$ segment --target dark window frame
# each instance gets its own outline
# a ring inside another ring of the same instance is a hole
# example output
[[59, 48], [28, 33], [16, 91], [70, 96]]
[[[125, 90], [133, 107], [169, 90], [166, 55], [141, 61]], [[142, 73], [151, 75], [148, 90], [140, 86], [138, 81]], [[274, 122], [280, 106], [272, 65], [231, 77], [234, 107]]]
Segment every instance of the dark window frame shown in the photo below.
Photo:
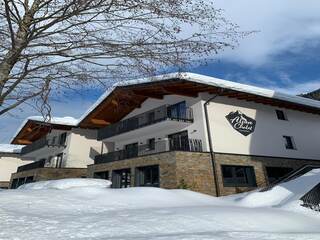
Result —
[[93, 178], [99, 179], [103, 179], [108, 180], [110, 179], [110, 171], [106, 170], [108, 171], [98, 171], [94, 172], [94, 174]]
[[[257, 187], [257, 183], [255, 173], [254, 167], [252, 166], [232, 165], [221, 165], [221, 170], [223, 183], [224, 187]], [[240, 177], [242, 176], [236, 176], [242, 173], [243, 175], [243, 182], [239, 182]], [[230, 175], [231, 173], [231, 177], [226, 177], [226, 174], [228, 168]], [[243, 171], [238, 171], [241, 170]]]
[[137, 167], [135, 169], [135, 186], [140, 187], [160, 187], [160, 169], [159, 165], [147, 165], [149, 166], [145, 166]]
[[276, 110], [277, 119], [280, 120], [284, 121], [288, 121], [288, 118], [286, 114], [283, 110], [276, 109], [275, 112]]
[[295, 142], [293, 137], [292, 136], [284, 135], [283, 134], [283, 138], [285, 141], [285, 148], [289, 150], [297, 150]]
[[59, 140], [59, 145], [61, 146], [65, 146], [66, 144], [67, 137], [67, 133], [65, 132], [61, 134], [60, 133]]
[[273, 166], [265, 166], [265, 172], [266, 172], [269, 184], [271, 184], [276, 181], [291, 173], [291, 172], [295, 170], [291, 167], [287, 167]]

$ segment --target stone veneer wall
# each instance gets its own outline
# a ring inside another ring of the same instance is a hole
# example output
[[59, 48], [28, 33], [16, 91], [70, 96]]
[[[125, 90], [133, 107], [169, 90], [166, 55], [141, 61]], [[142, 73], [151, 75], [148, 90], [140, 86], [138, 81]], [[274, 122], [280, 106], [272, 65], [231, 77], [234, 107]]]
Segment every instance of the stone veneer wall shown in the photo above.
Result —
[[11, 177], [10, 186], [10, 188], [13, 180], [13, 179], [22, 178], [33, 176], [34, 177], [34, 181], [39, 181], [54, 180], [68, 178], [77, 178], [86, 177], [87, 169], [85, 168], [39, 168], [35, 169], [29, 170], [26, 171], [13, 173]]
[[[109, 171], [109, 179], [111, 179], [112, 170], [131, 168], [131, 186], [135, 186], [135, 168], [144, 166], [159, 165], [160, 173], [160, 187], [170, 189], [185, 187], [185, 188], [207, 194], [216, 195], [216, 191], [214, 181], [214, 176], [211, 162], [210, 153], [205, 153], [187, 152], [173, 151], [145, 156], [119, 161], [101, 164], [89, 165], [87, 174], [89, 178], [94, 176], [94, 172]], [[216, 170], [218, 178], [220, 195], [227, 195], [252, 190], [255, 188], [239, 187], [224, 187], [222, 178], [221, 165], [234, 165], [253, 166], [255, 171], [257, 186], [262, 188], [268, 184], [266, 171], [266, 167], [289, 167], [296, 169], [305, 164], [320, 164], [320, 161], [316, 161], [295, 159], [289, 159], [269, 157], [265, 157], [238, 155], [215, 153]]]
[[214, 185], [213, 184], [213, 176], [209, 153], [197, 153], [173, 151], [172, 152], [168, 152], [139, 157], [126, 160], [112, 162], [108, 163], [89, 165], [88, 168], [88, 177], [94, 177], [94, 172], [109, 171], [109, 179], [111, 179], [112, 170], [116, 170], [130, 168], [131, 170], [131, 186], [135, 186], [135, 168], [144, 166], [159, 165], [160, 173], [160, 188], [174, 189], [184, 187], [200, 192], [209, 194], [213, 194]]
[[241, 187], [224, 187], [223, 184], [221, 165], [235, 165], [252, 166], [254, 169], [257, 183], [257, 187], [264, 187], [268, 185], [268, 177], [266, 171], [266, 167], [289, 167], [294, 169], [294, 170], [306, 164], [319, 164], [320, 166], [320, 161], [314, 160], [293, 159], [281, 158], [258, 156], [238, 155], [228, 154], [215, 153], [216, 170], [218, 177], [219, 187], [221, 195], [226, 195], [248, 191], [255, 188]]
[[0, 189], [3, 188], [8, 188], [10, 184], [10, 182], [6, 181], [0, 181]]

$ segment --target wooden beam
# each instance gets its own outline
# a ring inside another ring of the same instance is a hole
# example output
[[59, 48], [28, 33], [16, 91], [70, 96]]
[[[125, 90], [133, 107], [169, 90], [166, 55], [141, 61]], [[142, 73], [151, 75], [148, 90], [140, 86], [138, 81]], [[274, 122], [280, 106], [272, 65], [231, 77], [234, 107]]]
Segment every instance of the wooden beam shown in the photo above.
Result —
[[28, 140], [24, 139], [18, 139], [17, 142], [18, 144], [27, 145], [31, 144], [32, 142]]
[[143, 96], [151, 98], [160, 99], [160, 100], [163, 99], [163, 94], [162, 94], [158, 92], [153, 91], [141, 90], [132, 90], [132, 92], [136, 95]]
[[90, 122], [96, 125], [108, 125], [111, 123], [102, 119], [99, 119], [93, 118], [89, 120], [92, 121]]
[[198, 92], [194, 91], [187, 91], [181, 88], [165, 86], [164, 85], [163, 89], [168, 92], [172, 94], [174, 94], [190, 97], [198, 97]]

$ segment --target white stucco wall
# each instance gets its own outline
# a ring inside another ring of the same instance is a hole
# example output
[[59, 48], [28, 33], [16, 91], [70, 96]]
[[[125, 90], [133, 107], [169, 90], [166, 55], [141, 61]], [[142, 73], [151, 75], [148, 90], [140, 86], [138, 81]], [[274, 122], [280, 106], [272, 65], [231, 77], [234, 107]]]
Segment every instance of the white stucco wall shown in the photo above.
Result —
[[[310, 159], [320, 159], [320, 150], [319, 146], [320, 132], [320, 116], [292, 110], [282, 109], [276, 107], [224, 97], [219, 97], [209, 104], [208, 109], [214, 149], [215, 152], [255, 155]], [[255, 131], [248, 136], [244, 136], [234, 130], [225, 117], [231, 112], [237, 110], [256, 120], [256, 124]], [[297, 150], [285, 149], [284, 135], [293, 137]], [[275, 109], [283, 110], [287, 116], [288, 121], [278, 120]]]
[[23, 156], [25, 158], [31, 158], [37, 161], [43, 159], [47, 160], [51, 157], [51, 161], [46, 163], [46, 167], [56, 167], [56, 155], [63, 153], [62, 168], [86, 168], [88, 164], [92, 164], [94, 159], [89, 156], [93, 154], [93, 152], [100, 153], [101, 146], [101, 142], [97, 141], [97, 130], [91, 130], [74, 128], [68, 131], [60, 130], [53, 130], [47, 134], [47, 138], [51, 139], [55, 136], [57, 142], [59, 138], [59, 135], [65, 132], [67, 133], [66, 143], [66, 147], [51, 146], [47, 147], [47, 146], [40, 149], [32, 152]]
[[67, 142], [66, 155], [64, 161], [63, 167], [78, 168], [86, 168], [88, 164], [93, 164], [93, 158], [96, 154], [100, 154], [101, 150], [101, 142], [97, 140], [97, 130], [92, 130], [75, 128], [71, 130], [68, 136]]
[[14, 155], [8, 154], [1, 154], [0, 152], [0, 182], [3, 181], [10, 181], [11, 175], [11, 174], [16, 172], [18, 167], [32, 162], [33, 161], [24, 161], [19, 158], [15, 153]]

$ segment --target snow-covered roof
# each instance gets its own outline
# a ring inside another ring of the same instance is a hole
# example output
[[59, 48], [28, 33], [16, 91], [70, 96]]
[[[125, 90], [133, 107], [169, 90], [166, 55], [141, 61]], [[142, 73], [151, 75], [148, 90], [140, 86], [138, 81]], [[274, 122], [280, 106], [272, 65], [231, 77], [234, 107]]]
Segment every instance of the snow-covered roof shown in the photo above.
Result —
[[23, 146], [24, 145], [20, 145], [6, 144], [0, 144], [0, 153], [18, 153], [16, 154], [20, 153]]
[[193, 73], [185, 72], [180, 73], [176, 72], [178, 73], [174, 73], [145, 78], [120, 82], [115, 84], [106, 91], [79, 119], [79, 123], [87, 117], [97, 106], [103, 102], [116, 87], [133, 85], [147, 83], [163, 81], [173, 79], [179, 79], [197, 83], [204, 84], [216, 87], [247, 93], [265, 97], [271, 98], [303, 105], [320, 109], [320, 101], [318, 101], [302, 97], [279, 92], [273, 90], [239, 83], [207, 76]]
[[[62, 125], [73, 126], [77, 126], [79, 122], [79, 120], [75, 118], [67, 116], [68, 117], [50, 117], [52, 118], [48, 121], [46, 121], [46, 123], [51, 124]], [[27, 123], [29, 121], [45, 122], [45, 120], [43, 116], [28, 116], [30, 117], [26, 118], [17, 130], [10, 141], [11, 143]]]

